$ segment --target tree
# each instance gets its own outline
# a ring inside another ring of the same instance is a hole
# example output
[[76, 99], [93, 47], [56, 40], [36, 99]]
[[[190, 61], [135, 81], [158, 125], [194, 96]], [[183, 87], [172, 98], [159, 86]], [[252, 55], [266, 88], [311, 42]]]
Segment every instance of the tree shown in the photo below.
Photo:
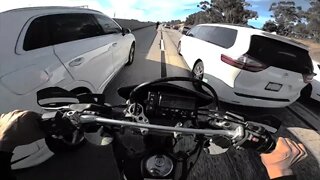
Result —
[[306, 14], [308, 23], [307, 26], [307, 28], [310, 33], [309, 33], [313, 39], [314, 38], [316, 41], [320, 42], [320, 0], [311, 0], [310, 4], [311, 6], [308, 10]]
[[246, 9], [247, 7], [251, 6], [250, 3], [249, 3], [244, 0], [211, 0], [210, 2], [208, 1], [201, 1], [198, 6], [199, 7], [204, 11], [205, 11], [209, 18], [209, 22], [220, 22], [224, 23], [241, 24], [247, 24], [249, 19], [258, 18], [258, 13], [255, 11], [250, 10]]
[[269, 32], [276, 32], [278, 29], [278, 27], [274, 21], [268, 20], [270, 21], [265, 22], [265, 23], [262, 28], [262, 30]]
[[296, 6], [295, 2], [293, 1], [278, 1], [280, 2], [275, 2], [271, 4], [269, 11], [272, 11], [273, 13], [272, 17], [274, 18], [276, 23], [278, 27], [278, 33], [282, 35], [287, 35], [291, 33], [293, 31], [295, 24], [300, 23], [305, 16], [305, 14], [302, 10], [301, 6]]
[[308, 37], [309, 33], [308, 28], [307, 30], [307, 25], [304, 23], [299, 23], [295, 25], [293, 29], [293, 31], [296, 37], [299, 38], [304, 38]]
[[201, 11], [190, 15], [186, 18], [186, 20], [185, 24], [188, 25], [194, 25], [204, 23], [210, 23], [208, 22], [214, 23], [211, 20], [211, 19], [205, 12]]

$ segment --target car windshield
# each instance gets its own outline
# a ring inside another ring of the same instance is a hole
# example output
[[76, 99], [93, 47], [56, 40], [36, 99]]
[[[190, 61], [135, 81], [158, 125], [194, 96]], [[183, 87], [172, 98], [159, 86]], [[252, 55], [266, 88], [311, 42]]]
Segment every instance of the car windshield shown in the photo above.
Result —
[[[282, 178], [271, 175], [292, 175], [283, 179], [320, 180], [320, 0], [0, 0], [0, 180], [6, 180], [5, 170], [13, 179], [30, 180], [145, 180], [149, 179], [186, 180], [261, 180]], [[50, 118], [38, 118], [29, 128], [38, 128], [39, 131], [30, 130], [20, 133], [20, 117], [8, 122], [2, 114], [16, 110], [29, 110], [41, 115], [49, 111]], [[148, 92], [139, 91], [132, 87], [140, 87], [153, 81], [171, 77], [177, 79], [188, 79], [193, 82], [170, 82], [165, 87], [153, 85]], [[29, 136], [40, 131], [41, 138], [30, 140]], [[5, 128], [12, 128], [13, 141], [7, 140], [7, 135], [12, 133]], [[204, 107], [205, 99], [217, 102]], [[51, 94], [42, 90], [47, 89], [60, 90]], [[227, 134], [210, 136], [216, 130]], [[41, 97], [49, 95], [58, 97], [37, 100]], [[269, 154], [260, 153], [268, 146]], [[210, 132], [204, 135], [197, 135], [200, 131]], [[69, 125], [60, 125], [56, 118]], [[194, 95], [196, 91], [201, 99], [195, 99]], [[181, 87], [180, 91], [176, 90], [172, 84]], [[154, 127], [159, 128], [162, 132], [154, 132]], [[5, 127], [6, 123], [19, 123]], [[183, 95], [182, 90], [191, 91]], [[283, 144], [276, 147], [276, 141]], [[264, 157], [271, 162], [267, 165]], [[281, 164], [282, 160], [292, 161]], [[68, 109], [58, 109], [63, 105]]]

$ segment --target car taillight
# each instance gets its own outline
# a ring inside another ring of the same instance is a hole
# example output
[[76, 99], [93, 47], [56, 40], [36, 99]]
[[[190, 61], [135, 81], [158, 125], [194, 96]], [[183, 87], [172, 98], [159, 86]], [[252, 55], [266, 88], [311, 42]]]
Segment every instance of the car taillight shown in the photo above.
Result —
[[221, 56], [221, 60], [226, 63], [230, 65], [238, 68], [241, 69], [253, 72], [258, 72], [263, 70], [267, 68], [267, 67], [269, 67], [264, 64], [255, 60], [251, 57], [247, 55], [243, 55], [237, 59], [234, 59], [223, 54]]
[[314, 73], [310, 74], [303, 74], [303, 78], [305, 83], [311, 83], [314, 77], [314, 76], [318, 75]]

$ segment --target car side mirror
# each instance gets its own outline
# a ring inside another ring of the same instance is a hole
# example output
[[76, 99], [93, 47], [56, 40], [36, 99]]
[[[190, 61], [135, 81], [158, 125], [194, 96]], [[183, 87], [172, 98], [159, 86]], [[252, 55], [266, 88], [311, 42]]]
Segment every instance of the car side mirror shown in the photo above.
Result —
[[132, 31], [128, 28], [122, 28], [122, 33], [123, 35], [130, 34]]

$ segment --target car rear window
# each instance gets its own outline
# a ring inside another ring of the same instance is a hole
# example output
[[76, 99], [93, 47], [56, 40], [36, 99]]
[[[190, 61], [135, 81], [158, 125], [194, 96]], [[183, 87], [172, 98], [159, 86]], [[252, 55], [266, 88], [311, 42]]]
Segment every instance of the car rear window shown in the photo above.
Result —
[[51, 41], [50, 36], [48, 25], [48, 21], [47, 17], [42, 17], [35, 19], [30, 25], [26, 33], [25, 39], [24, 40], [23, 49], [27, 51], [40, 48], [46, 47], [52, 45]]
[[48, 15], [37, 18], [32, 21], [28, 29], [24, 40], [23, 49], [27, 51], [45, 47], [62, 43], [93, 37], [103, 35], [104, 33], [101, 27], [95, 22], [94, 18], [91, 14], [73, 13], [68, 14], [60, 14]]
[[200, 26], [200, 30], [198, 31], [197, 35], [200, 39], [205, 41], [219, 46], [227, 49], [233, 46], [236, 40], [237, 35], [238, 31], [234, 29], [226, 28], [222, 27], [206, 26]]
[[251, 38], [251, 42], [249, 50], [247, 54], [261, 62], [267, 65], [276, 67], [296, 72], [304, 74], [308, 74], [313, 72], [313, 67], [311, 59], [308, 51], [304, 49], [275, 39], [257, 35], [253, 35]]
[[87, 38], [98, 36], [104, 34], [102, 31], [100, 26], [94, 21], [92, 16], [88, 14], [59, 14], [55, 15], [51, 15], [52, 33], [53, 42], [54, 44], [58, 44], [66, 42], [74, 41]]

